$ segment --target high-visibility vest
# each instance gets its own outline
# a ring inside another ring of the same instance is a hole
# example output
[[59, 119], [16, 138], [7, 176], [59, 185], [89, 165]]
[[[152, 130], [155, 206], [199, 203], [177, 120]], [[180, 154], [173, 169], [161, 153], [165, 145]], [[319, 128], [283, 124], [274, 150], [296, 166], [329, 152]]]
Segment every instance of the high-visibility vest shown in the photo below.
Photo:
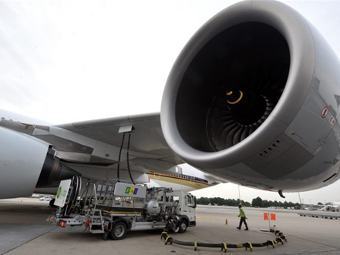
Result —
[[242, 208], [239, 208], [239, 216], [237, 217], [245, 218], [246, 216]]

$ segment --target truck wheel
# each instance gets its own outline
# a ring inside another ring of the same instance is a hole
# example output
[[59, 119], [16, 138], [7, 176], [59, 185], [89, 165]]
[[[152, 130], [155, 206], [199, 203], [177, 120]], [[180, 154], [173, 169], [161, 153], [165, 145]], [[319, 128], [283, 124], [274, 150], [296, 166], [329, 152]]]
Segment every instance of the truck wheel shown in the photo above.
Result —
[[182, 219], [179, 224], [179, 231], [177, 232], [182, 233], [183, 233], [187, 230], [188, 226], [188, 224], [187, 220], [183, 219]]
[[179, 233], [180, 229], [179, 225], [177, 223], [175, 227], [174, 225], [174, 228], [172, 230], [173, 233]]
[[172, 221], [168, 223], [166, 227], [167, 231], [169, 231], [171, 233], [178, 233], [179, 231], [179, 222], [177, 221]]
[[110, 232], [110, 238], [113, 240], [120, 240], [125, 238], [127, 234], [127, 225], [123, 222], [114, 222], [116, 223], [112, 223], [112, 228]]

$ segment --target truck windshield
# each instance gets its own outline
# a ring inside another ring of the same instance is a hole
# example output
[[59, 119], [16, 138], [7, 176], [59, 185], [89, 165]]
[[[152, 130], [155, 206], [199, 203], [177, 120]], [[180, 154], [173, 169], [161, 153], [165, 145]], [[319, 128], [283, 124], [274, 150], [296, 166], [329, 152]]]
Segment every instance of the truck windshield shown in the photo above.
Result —
[[195, 199], [191, 194], [190, 196], [189, 194], [185, 196], [185, 203], [187, 206], [195, 208], [196, 206]]

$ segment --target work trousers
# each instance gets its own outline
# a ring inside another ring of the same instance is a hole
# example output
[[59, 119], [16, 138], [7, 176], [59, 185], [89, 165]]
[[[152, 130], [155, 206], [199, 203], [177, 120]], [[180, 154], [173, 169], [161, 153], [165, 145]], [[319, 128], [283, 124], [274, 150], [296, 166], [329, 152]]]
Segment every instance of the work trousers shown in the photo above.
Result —
[[246, 217], [240, 217], [239, 228], [240, 230], [243, 222], [244, 224], [247, 230], [248, 228], [246, 220]]

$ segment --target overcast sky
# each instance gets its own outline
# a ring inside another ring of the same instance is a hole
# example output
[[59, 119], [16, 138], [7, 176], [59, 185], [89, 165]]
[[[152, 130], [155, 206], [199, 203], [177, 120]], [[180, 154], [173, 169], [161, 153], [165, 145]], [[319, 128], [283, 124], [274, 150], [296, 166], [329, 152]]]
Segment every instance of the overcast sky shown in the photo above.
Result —
[[[201, 25], [220, 10], [238, 1], [218, 0], [146, 0], [102, 1], [98, 0], [88, 1], [69, 1], [23, 0], [21, 1], [0, 1], [0, 77], [1, 81], [0, 108], [43, 120], [54, 124], [159, 111], [162, 93], [167, 76], [175, 59], [186, 42]], [[319, 29], [338, 55], [340, 55], [340, 3], [336, 1], [287, 1], [288, 4], [297, 10]], [[301, 194], [305, 202], [340, 200], [340, 182], [325, 189]], [[237, 187], [229, 184], [208, 189], [204, 194], [222, 194], [226, 197], [238, 197]], [[255, 196], [257, 191], [241, 188], [241, 198], [249, 200]], [[270, 193], [257, 192], [268, 199], [277, 199], [278, 195]], [[297, 202], [297, 194], [292, 194], [289, 199]]]

